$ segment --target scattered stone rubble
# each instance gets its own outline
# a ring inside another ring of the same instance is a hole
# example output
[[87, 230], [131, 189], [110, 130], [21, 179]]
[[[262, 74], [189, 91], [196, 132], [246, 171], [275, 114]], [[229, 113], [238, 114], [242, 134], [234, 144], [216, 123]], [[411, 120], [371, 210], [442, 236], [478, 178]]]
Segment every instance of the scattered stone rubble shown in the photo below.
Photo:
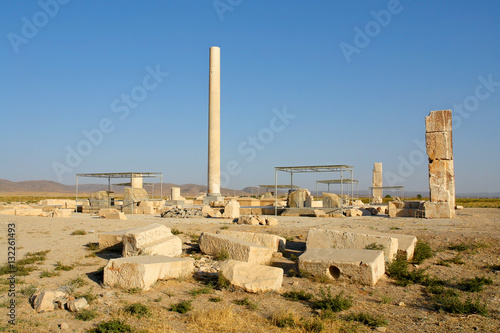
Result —
[[88, 308], [88, 301], [84, 298], [75, 299], [71, 294], [69, 288], [63, 287], [53, 291], [49, 290], [43, 291], [41, 290], [34, 293], [30, 298], [30, 303], [36, 312], [40, 313], [49, 312], [59, 309], [65, 309], [71, 312], [77, 312], [84, 309]]
[[203, 214], [201, 209], [195, 208], [172, 208], [162, 213], [161, 212], [161, 217], [166, 218], [198, 218], [203, 217]]
[[242, 215], [244, 216], [240, 216], [237, 222], [238, 224], [259, 225], [263, 225], [274, 226], [278, 225], [278, 220], [275, 218], [270, 216], [250, 215]]

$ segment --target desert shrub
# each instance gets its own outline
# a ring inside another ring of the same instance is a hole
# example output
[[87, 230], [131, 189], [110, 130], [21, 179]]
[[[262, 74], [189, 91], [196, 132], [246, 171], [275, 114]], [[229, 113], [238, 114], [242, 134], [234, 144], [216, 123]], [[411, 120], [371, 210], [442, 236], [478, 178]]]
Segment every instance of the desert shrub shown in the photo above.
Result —
[[433, 257], [434, 256], [434, 252], [432, 250], [430, 246], [427, 242], [417, 241], [417, 243], [415, 247], [412, 262], [418, 264], [422, 263], [425, 260]]
[[79, 320], [85, 321], [89, 321], [95, 319], [98, 315], [97, 311], [88, 309], [84, 309], [82, 310], [81, 310], [75, 314], [75, 318]]
[[303, 329], [307, 332], [317, 333], [322, 332], [325, 328], [325, 326], [321, 319], [317, 318], [313, 318], [315, 319], [307, 320], [301, 319], [300, 323]]
[[209, 300], [211, 302], [218, 303], [216, 302], [221, 302], [222, 300], [222, 298], [218, 297], [210, 297]]
[[471, 279], [465, 279], [460, 282], [459, 281], [458, 287], [462, 290], [470, 292], [478, 292], [482, 291], [484, 286], [486, 285], [490, 285], [494, 282], [491, 278], [483, 277], [475, 277]]
[[99, 243], [97, 242], [88, 242], [88, 243], [83, 246], [85, 246], [87, 250], [91, 251], [95, 251], [99, 250]]
[[58, 270], [69, 271], [73, 270], [75, 266], [73, 265], [65, 265], [58, 261], [55, 266], [55, 270]]
[[214, 256], [215, 259], [219, 261], [223, 261], [228, 260], [230, 256], [229, 255], [228, 251], [225, 249], [224, 249], [220, 251]]
[[349, 321], [355, 321], [367, 326], [373, 328], [386, 325], [388, 323], [382, 316], [378, 316], [363, 312], [358, 312], [360, 313], [352, 313], [347, 315], [343, 317], [344, 320]]
[[449, 313], [460, 314], [478, 314], [484, 316], [488, 315], [488, 311], [485, 303], [480, 302], [479, 298], [473, 301], [470, 297], [463, 301], [456, 295], [452, 295], [447, 293], [442, 294], [434, 295], [432, 301], [436, 309], [444, 311]]
[[80, 230], [76, 230], [71, 233], [71, 235], [87, 235], [87, 232], [85, 230], [79, 229]]
[[324, 288], [326, 289], [320, 288], [320, 297], [314, 301], [313, 306], [314, 309], [328, 310], [334, 312], [338, 312], [349, 309], [352, 305], [352, 297], [342, 295], [345, 293], [343, 291], [335, 296], [332, 295], [330, 288]]
[[90, 333], [134, 333], [135, 331], [132, 327], [121, 320], [114, 319], [109, 321], [103, 322], [98, 323], [95, 328], [91, 329], [86, 332]]
[[183, 234], [183, 232], [178, 230], [178, 229], [173, 228], [172, 230], [171, 228], [171, 232], [174, 236], [175, 235]]
[[51, 271], [47, 270], [43, 270], [40, 275], [40, 278], [49, 277], [60, 276], [60, 272]]
[[292, 328], [297, 326], [297, 322], [294, 315], [290, 312], [285, 312], [287, 313], [281, 312], [279, 312], [274, 314], [271, 318], [271, 322], [278, 327], [283, 328], [290, 327]]
[[290, 300], [295, 301], [308, 301], [312, 299], [313, 297], [313, 295], [304, 291], [304, 290], [297, 291], [295, 290], [291, 290], [293, 291], [286, 292], [282, 294], [282, 296]]
[[176, 303], [171, 305], [170, 310], [171, 311], [177, 312], [183, 314], [191, 310], [192, 308], [192, 306], [191, 301], [182, 301], [178, 303]]
[[209, 294], [213, 293], [213, 287], [210, 285], [206, 285], [206, 286], [198, 288], [193, 289], [189, 292], [192, 296], [196, 297], [197, 295], [204, 294]]
[[129, 314], [137, 316], [139, 318], [151, 315], [151, 311], [149, 307], [140, 303], [134, 303], [125, 307], [124, 311]]
[[235, 303], [237, 305], [243, 306], [247, 306], [247, 308], [254, 310], [258, 308], [258, 304], [251, 301], [250, 300], [248, 297], [246, 297], [240, 300], [234, 300], [233, 303]]
[[375, 242], [365, 246], [365, 249], [372, 250], [384, 250], [385, 248], [385, 246], [381, 244], [377, 244], [378, 243], [375, 243]]

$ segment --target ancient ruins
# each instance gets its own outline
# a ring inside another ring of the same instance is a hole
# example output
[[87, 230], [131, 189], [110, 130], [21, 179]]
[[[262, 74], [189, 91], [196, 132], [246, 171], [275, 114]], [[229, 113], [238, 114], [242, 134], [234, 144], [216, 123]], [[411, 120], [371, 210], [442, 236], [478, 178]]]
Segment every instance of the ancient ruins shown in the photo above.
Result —
[[[115, 288], [149, 290], [159, 281], [193, 276], [206, 277], [214, 274], [213, 270], [205, 270], [192, 258], [185, 256], [182, 239], [163, 223], [152, 223], [146, 226], [136, 227], [131, 216], [144, 214], [169, 219], [199, 218], [257, 228], [252, 232], [221, 230], [217, 232], [202, 232], [197, 241], [201, 254], [222, 260], [215, 273], [227, 280], [232, 286], [253, 293], [269, 291], [281, 291], [284, 273], [283, 268], [271, 266], [287, 250], [287, 240], [283, 237], [265, 232], [266, 228], [279, 225], [278, 216], [304, 216], [313, 218], [364, 219], [368, 222], [371, 216], [439, 218], [453, 218], [455, 214], [455, 185], [454, 181], [451, 110], [433, 111], [425, 119], [427, 153], [429, 157], [429, 179], [430, 201], [405, 201], [403, 196], [384, 201], [384, 189], [403, 189], [403, 186], [383, 187], [382, 163], [373, 163], [370, 203], [359, 200], [357, 192], [358, 181], [353, 178], [353, 165], [334, 165], [275, 167], [276, 184], [263, 186], [270, 190], [261, 197], [224, 197], [221, 193], [220, 144], [220, 48], [211, 46], [209, 72], [208, 148], [207, 193], [197, 198], [184, 197], [180, 187], [171, 187], [169, 196], [164, 199], [162, 187], [158, 199], [145, 189], [144, 179], [150, 177], [163, 178], [163, 174], [146, 172], [78, 174], [77, 177], [96, 177], [108, 179], [108, 190], [96, 192], [87, 197], [77, 194], [76, 200], [43, 200], [36, 206], [24, 205], [4, 206], [0, 213], [21, 216], [70, 217], [73, 212], [88, 214], [98, 218], [130, 221], [130, 228], [98, 233], [99, 249], [114, 249], [121, 253], [119, 257], [109, 259], [104, 269], [104, 285]], [[342, 230], [334, 225], [323, 228], [310, 228], [305, 240], [306, 250], [298, 256], [297, 267], [301, 272], [335, 281], [342, 281], [373, 286], [384, 276], [386, 265], [394, 260], [399, 252], [411, 260], [415, 249], [416, 237], [408, 235], [349, 230]], [[32, 300], [33, 307], [40, 312], [55, 309], [62, 300], [76, 311], [87, 306], [84, 301], [70, 303], [65, 290], [37, 293]], [[337, 174], [340, 178], [318, 180], [316, 184], [328, 184], [328, 192], [315, 192], [293, 185], [293, 176], [304, 173], [328, 172]], [[129, 183], [113, 184], [124, 187], [122, 199], [118, 199], [110, 181], [115, 178], [131, 179]], [[290, 187], [278, 184], [278, 172], [290, 173]], [[330, 191], [330, 186], [340, 186], [339, 191]]]

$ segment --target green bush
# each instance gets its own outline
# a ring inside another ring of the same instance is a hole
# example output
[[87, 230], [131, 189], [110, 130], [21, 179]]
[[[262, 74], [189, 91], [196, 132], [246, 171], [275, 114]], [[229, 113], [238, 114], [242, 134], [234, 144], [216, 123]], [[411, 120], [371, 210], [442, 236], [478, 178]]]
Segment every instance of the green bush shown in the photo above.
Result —
[[125, 307], [124, 311], [139, 318], [152, 315], [151, 314], [151, 310], [147, 306], [140, 303], [134, 303]]
[[124, 321], [115, 319], [113, 320], [99, 323], [96, 327], [87, 331], [89, 333], [133, 333], [136, 331], [129, 325], [124, 323]]
[[313, 295], [304, 291], [304, 290], [297, 291], [295, 290], [291, 290], [293, 291], [286, 292], [282, 294], [282, 296], [290, 300], [295, 301], [308, 301], [312, 299], [313, 297]]
[[433, 296], [432, 300], [434, 305], [438, 310], [442, 310], [449, 313], [460, 314], [478, 314], [484, 316], [488, 315], [488, 311], [485, 303], [480, 302], [478, 297], [474, 302], [471, 298], [467, 298], [465, 301], [461, 301], [459, 297], [455, 296], [445, 293]]
[[83, 309], [76, 313], [75, 318], [79, 320], [85, 321], [89, 321], [95, 319], [98, 315], [96, 311], [95, 310]]
[[343, 296], [344, 292], [342, 292], [334, 296], [332, 294], [330, 288], [325, 289], [321, 288], [320, 291], [320, 298], [314, 301], [313, 306], [314, 309], [328, 310], [334, 312], [338, 312], [349, 309], [352, 305], [352, 297], [347, 297]]
[[170, 310], [171, 311], [177, 312], [183, 314], [191, 310], [192, 308], [192, 306], [191, 301], [181, 301], [181, 302], [174, 304], [171, 305]]
[[465, 291], [472, 292], [478, 292], [482, 291], [484, 286], [487, 285], [491, 285], [493, 282], [491, 278], [481, 277], [473, 277], [475, 278], [462, 280], [458, 285], [459, 288]]
[[417, 243], [415, 247], [412, 262], [418, 264], [422, 263], [425, 260], [433, 257], [434, 253], [428, 243], [420, 241], [417, 241]]
[[344, 315], [344, 320], [349, 321], [354, 321], [359, 322], [364, 325], [368, 326], [372, 328], [378, 327], [386, 325], [388, 323], [383, 317], [370, 314], [368, 313], [360, 312], [358, 313], [352, 313], [345, 316]]

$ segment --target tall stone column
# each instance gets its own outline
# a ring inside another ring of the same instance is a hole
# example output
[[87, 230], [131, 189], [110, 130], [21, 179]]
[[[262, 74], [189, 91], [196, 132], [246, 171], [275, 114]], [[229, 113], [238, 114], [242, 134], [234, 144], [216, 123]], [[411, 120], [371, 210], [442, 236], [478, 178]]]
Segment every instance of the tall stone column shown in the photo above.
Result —
[[208, 139], [208, 192], [203, 204], [208, 204], [209, 201], [222, 201], [220, 186], [221, 179], [220, 174], [220, 47], [210, 47], [209, 90], [209, 104]]
[[373, 193], [372, 202], [373, 203], [377, 204], [382, 203], [383, 191], [382, 189], [375, 189], [375, 187], [382, 187], [383, 185], [382, 168], [382, 163], [374, 163], [373, 169], [372, 172], [372, 187], [374, 187], [373, 191], [371, 192]]
[[452, 114], [451, 110], [443, 110], [441, 111], [431, 111], [429, 116], [425, 117], [426, 127], [426, 146], [429, 159], [429, 179], [430, 201], [424, 204], [426, 218], [455, 218], [455, 184], [453, 154], [452, 133]]

